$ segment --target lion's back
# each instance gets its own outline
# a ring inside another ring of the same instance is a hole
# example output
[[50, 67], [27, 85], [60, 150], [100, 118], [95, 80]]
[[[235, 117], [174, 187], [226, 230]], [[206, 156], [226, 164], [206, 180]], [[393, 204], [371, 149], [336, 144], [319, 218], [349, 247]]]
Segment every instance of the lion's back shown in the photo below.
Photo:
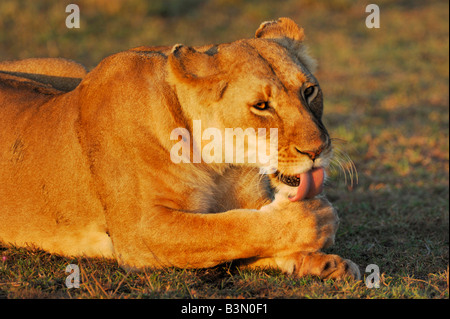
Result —
[[58, 91], [67, 92], [73, 90], [87, 74], [88, 70], [82, 65], [71, 60], [60, 58], [31, 58], [29, 59], [10, 61], [4, 61], [0, 62], [0, 79], [4, 80], [12, 76], [19, 79], [33, 81], [35, 86], [44, 85]]

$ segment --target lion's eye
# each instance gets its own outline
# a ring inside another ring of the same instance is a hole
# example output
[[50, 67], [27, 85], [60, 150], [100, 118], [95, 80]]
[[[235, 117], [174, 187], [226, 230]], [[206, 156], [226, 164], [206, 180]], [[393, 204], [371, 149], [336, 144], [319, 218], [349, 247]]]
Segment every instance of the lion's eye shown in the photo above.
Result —
[[313, 86], [309, 86], [311, 87], [306, 88], [304, 91], [305, 98], [309, 101], [311, 99], [312, 99], [315, 92], [315, 87]]
[[260, 110], [267, 110], [269, 107], [269, 103], [267, 102], [262, 101], [257, 103], [253, 105], [252, 105], [255, 109]]

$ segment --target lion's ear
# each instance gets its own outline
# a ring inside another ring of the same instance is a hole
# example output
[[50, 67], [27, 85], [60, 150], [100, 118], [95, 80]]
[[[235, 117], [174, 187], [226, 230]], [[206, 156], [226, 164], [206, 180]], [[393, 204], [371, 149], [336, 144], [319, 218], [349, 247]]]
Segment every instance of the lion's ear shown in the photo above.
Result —
[[177, 44], [172, 49], [172, 51], [168, 58], [172, 77], [176, 82], [185, 84], [201, 92], [202, 98], [217, 100], [221, 98], [227, 86], [227, 82], [224, 80], [224, 76], [216, 57], [213, 55], [197, 51], [193, 48]]
[[305, 37], [303, 28], [299, 27], [294, 21], [288, 18], [280, 18], [276, 21], [270, 21], [262, 23], [255, 34], [255, 38], [262, 38], [273, 39], [297, 55], [299, 59], [308, 70], [312, 73], [316, 72], [317, 65], [316, 61], [309, 55], [307, 47], [303, 43]]
[[271, 21], [263, 22], [258, 29], [255, 34], [255, 38], [274, 38], [272, 39], [281, 38], [288, 38], [292, 40], [302, 42], [305, 37], [303, 28], [299, 27], [294, 21], [288, 18], [280, 18], [276, 21]]
[[172, 49], [172, 51], [169, 57], [169, 62], [176, 75], [182, 79], [189, 80], [196, 80], [208, 77], [219, 73], [218, 64], [215, 57], [195, 50], [194, 48], [188, 47], [177, 43]]

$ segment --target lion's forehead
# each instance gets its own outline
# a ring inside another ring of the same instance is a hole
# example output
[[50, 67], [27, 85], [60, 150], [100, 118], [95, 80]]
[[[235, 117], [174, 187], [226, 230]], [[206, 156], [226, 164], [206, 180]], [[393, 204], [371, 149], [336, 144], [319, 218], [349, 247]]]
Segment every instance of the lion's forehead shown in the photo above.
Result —
[[[252, 39], [248, 40], [242, 40], [227, 46], [227, 56], [233, 59], [235, 64], [245, 65], [245, 71], [257, 75], [261, 76], [269, 80], [275, 80], [288, 90], [293, 89], [297, 89], [302, 86], [304, 82], [309, 82], [316, 83], [315, 79], [309, 71], [301, 62], [295, 54], [288, 49], [273, 41], [264, 41]], [[223, 50], [220, 46], [218, 51]]]
[[271, 68], [276, 75], [279, 80], [288, 88], [292, 87], [296, 88], [300, 86], [306, 82], [314, 82], [314, 79], [311, 74], [308, 70], [295, 56], [291, 54], [286, 50], [278, 50], [274, 52], [271, 50], [265, 50], [263, 49], [259, 51], [262, 58], [263, 58], [269, 63]]

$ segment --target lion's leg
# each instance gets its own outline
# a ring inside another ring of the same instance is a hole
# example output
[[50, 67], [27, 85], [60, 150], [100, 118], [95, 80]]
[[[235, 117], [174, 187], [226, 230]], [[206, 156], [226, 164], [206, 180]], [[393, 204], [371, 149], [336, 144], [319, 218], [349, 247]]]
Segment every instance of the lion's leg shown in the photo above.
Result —
[[[287, 199], [284, 204], [267, 205], [259, 210], [237, 209], [222, 213], [208, 214], [191, 213], [173, 210], [163, 207], [156, 207], [145, 217], [140, 218], [120, 219], [108, 222], [110, 232], [119, 261], [122, 265], [139, 268], [150, 266], [156, 267], [173, 266], [184, 268], [204, 268], [234, 260], [262, 256], [289, 255], [300, 249], [302, 251], [317, 251], [333, 240], [337, 223], [334, 209], [326, 201], [316, 200], [303, 203], [290, 203]], [[139, 224], [131, 224], [132, 220], [139, 220]]]
[[241, 267], [254, 268], [277, 268], [288, 274], [291, 274], [298, 277], [303, 277], [309, 275], [316, 276], [325, 279], [342, 279], [349, 278], [359, 280], [360, 278], [360, 272], [358, 266], [350, 260], [341, 258], [337, 255], [331, 254], [327, 254], [320, 252], [298, 252], [293, 254], [282, 257], [263, 258], [244, 261], [241, 262]]
[[[311, 275], [326, 279], [331, 278], [335, 279], [349, 277], [358, 279], [360, 275], [358, 266], [349, 260], [343, 259], [336, 255], [325, 254], [317, 251], [318, 252], [298, 252], [281, 257], [255, 258], [251, 258], [237, 262], [243, 267], [258, 268], [277, 268], [288, 274], [292, 274], [299, 277]], [[232, 172], [235, 174], [234, 179], [239, 182], [234, 184], [238, 191], [233, 192], [237, 198], [238, 202], [247, 204], [248, 202], [249, 207], [256, 206], [263, 200], [261, 198], [264, 193], [266, 187], [257, 170], [242, 169]], [[326, 243], [321, 249], [325, 248], [333, 244], [332, 240]], [[245, 187], [245, 191], [241, 190]]]

